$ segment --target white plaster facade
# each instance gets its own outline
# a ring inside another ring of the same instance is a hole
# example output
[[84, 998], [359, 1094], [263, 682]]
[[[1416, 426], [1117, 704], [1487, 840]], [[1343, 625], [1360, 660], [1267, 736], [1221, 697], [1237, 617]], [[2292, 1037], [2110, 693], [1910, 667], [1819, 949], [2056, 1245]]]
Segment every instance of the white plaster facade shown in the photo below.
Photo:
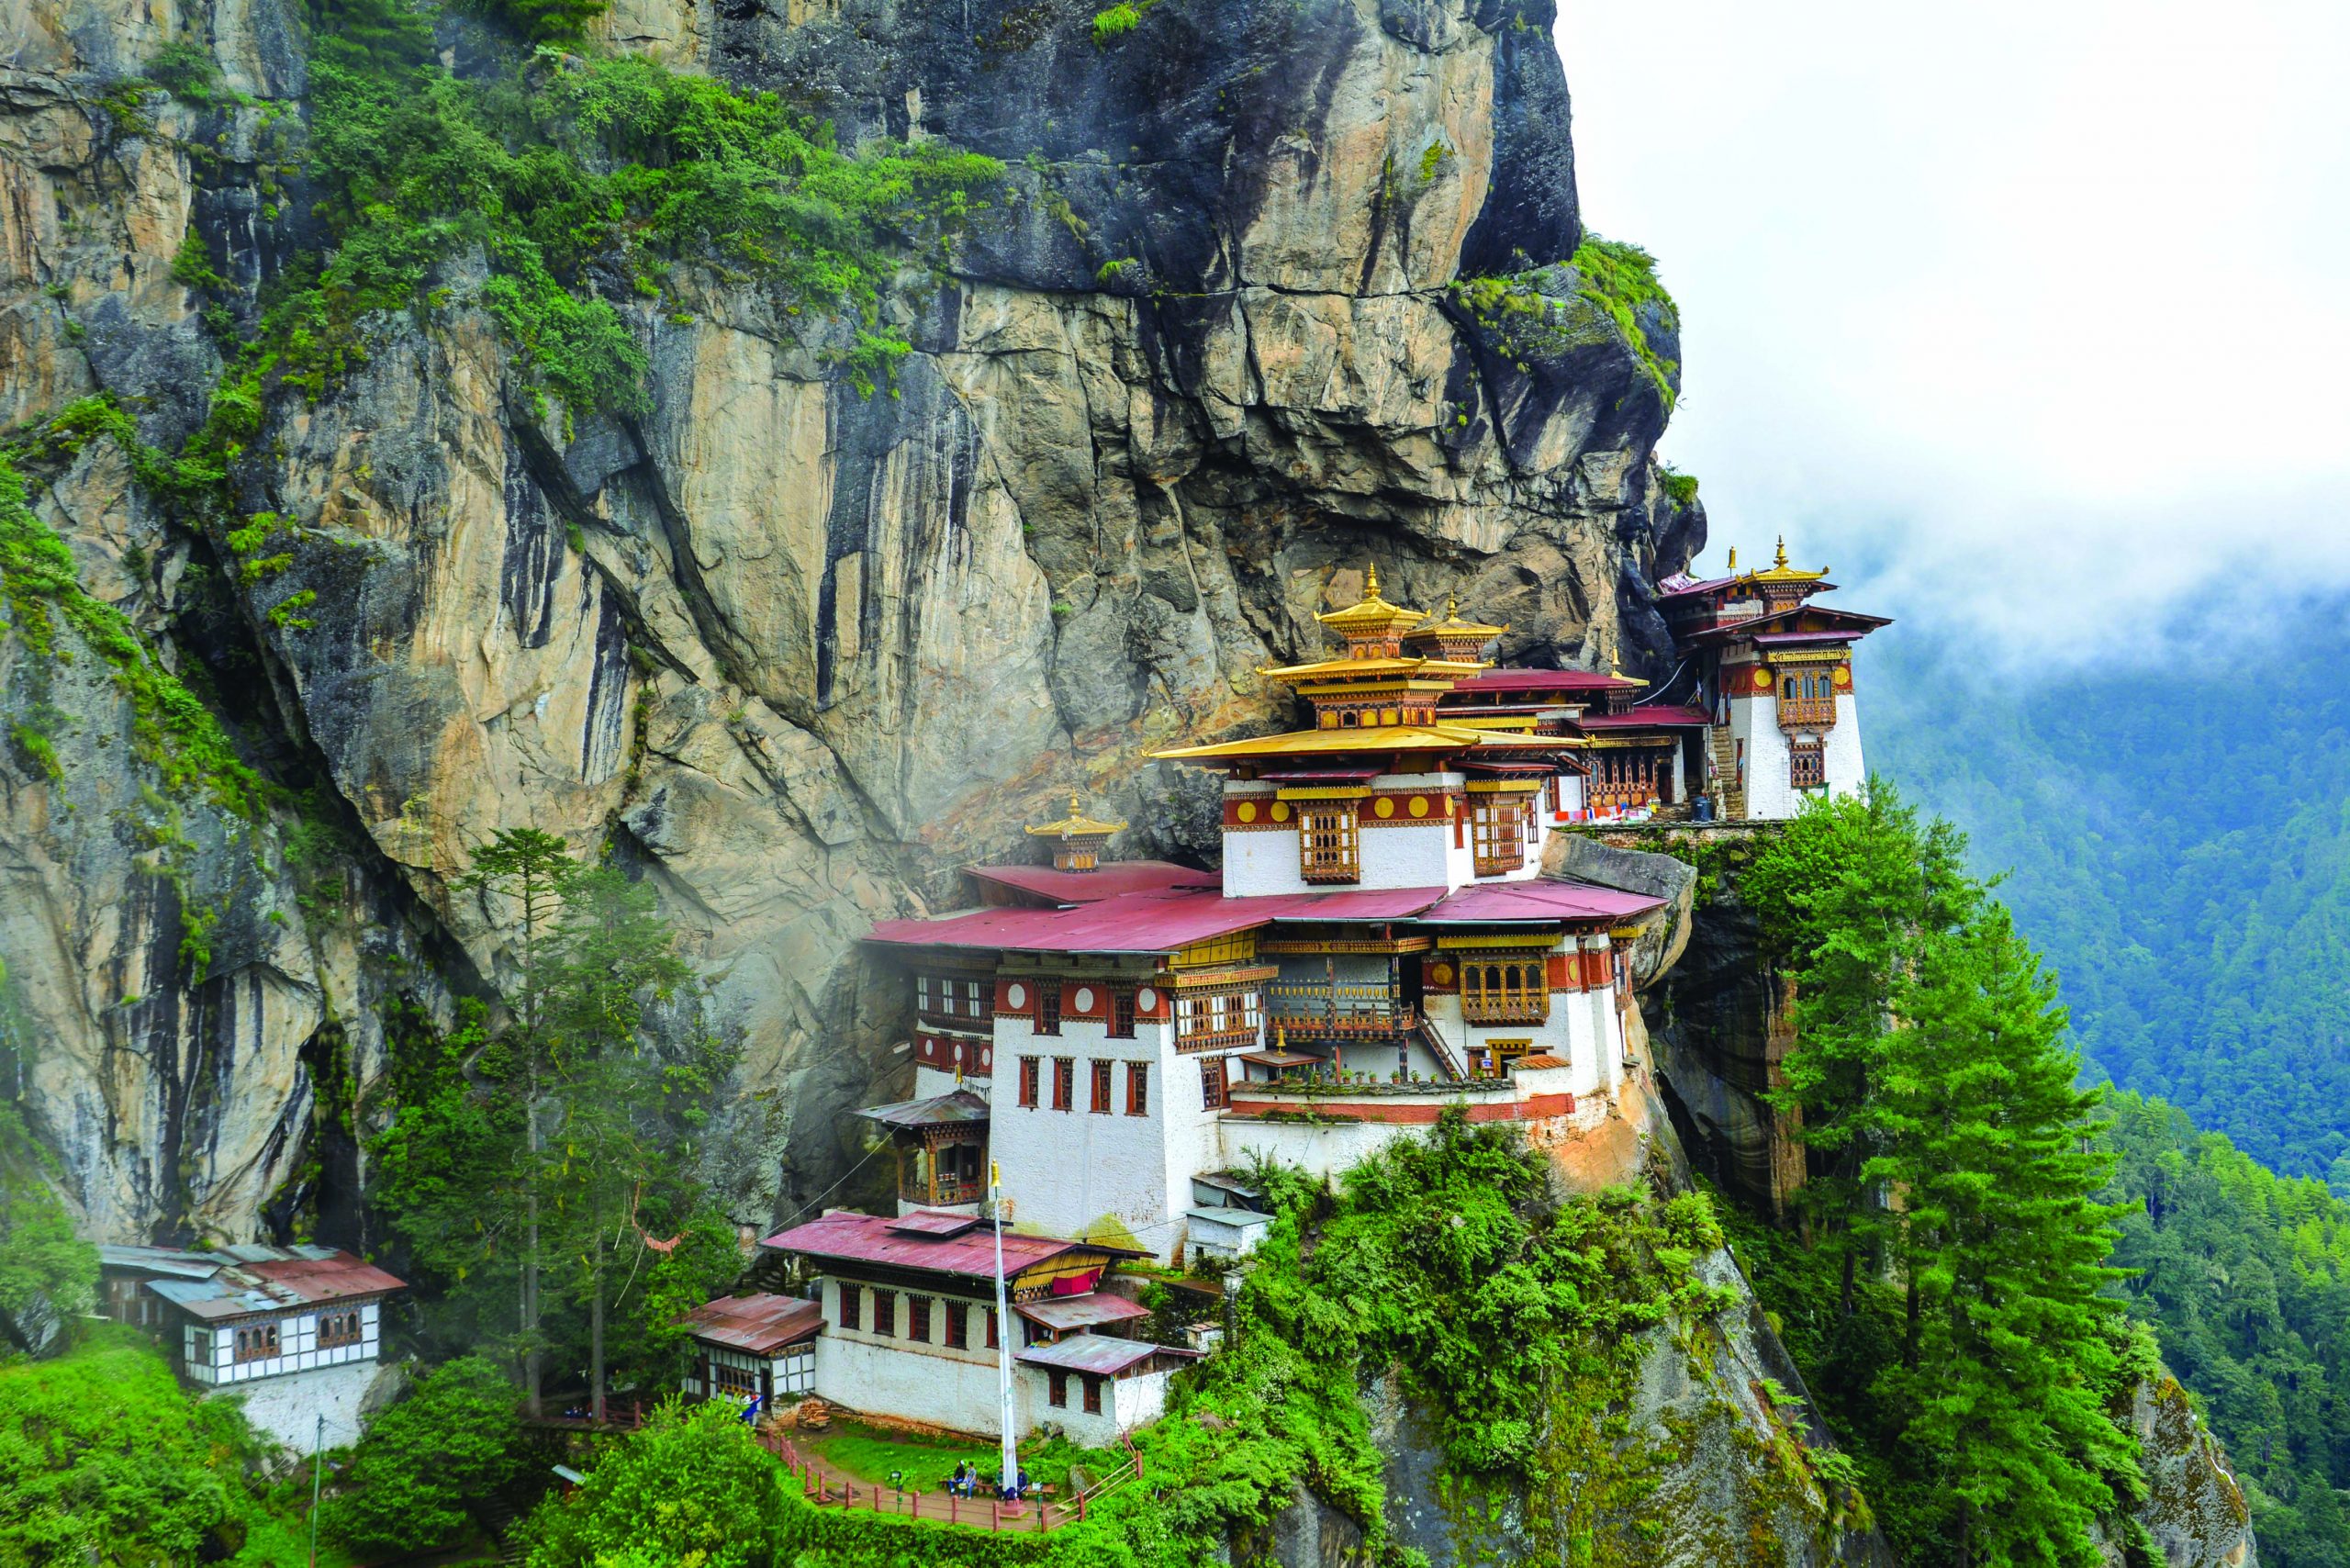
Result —
[[[815, 1339], [791, 1344], [772, 1357], [696, 1340], [696, 1354], [680, 1383], [681, 1391], [692, 1397], [710, 1397], [713, 1392], [737, 1397], [747, 1393], [769, 1390], [778, 1401], [814, 1393]], [[701, 1375], [706, 1363], [711, 1374], [708, 1383]]]
[[217, 1386], [238, 1399], [249, 1422], [286, 1448], [308, 1455], [317, 1442], [327, 1448], [347, 1447], [358, 1441], [365, 1418], [391, 1400], [404, 1378], [399, 1369], [370, 1358], [301, 1372]]
[[[930, 1293], [900, 1291], [896, 1306], [897, 1336], [882, 1336], [871, 1331], [871, 1286], [850, 1280], [848, 1286], [866, 1291], [856, 1329], [842, 1327], [839, 1295], [844, 1282], [828, 1276], [821, 1283], [826, 1325], [814, 1342], [813, 1386], [818, 1396], [851, 1410], [884, 1415], [976, 1434], [995, 1436], [1001, 1429], [999, 1351], [986, 1344], [984, 1325], [992, 1302], [934, 1294], [929, 1338], [919, 1341], [911, 1336], [906, 1294]], [[1104, 1446], [1163, 1412], [1169, 1371], [1102, 1379], [1101, 1413], [1090, 1416], [1083, 1408], [1083, 1381], [1072, 1372], [1064, 1383], [1065, 1406], [1051, 1405], [1052, 1382], [1045, 1369], [1014, 1361], [1013, 1372], [1014, 1436], [1023, 1439], [1042, 1423], [1058, 1424], [1085, 1446]], [[944, 1341], [948, 1300], [963, 1300], [968, 1309], [969, 1346], [952, 1346]], [[1016, 1312], [1009, 1330], [1016, 1351], [1025, 1333]]]
[[[185, 1323], [182, 1327], [182, 1365], [188, 1378], [201, 1384], [224, 1387], [266, 1378], [377, 1360], [379, 1346], [379, 1305], [370, 1302], [353, 1306], [319, 1306], [284, 1316], [250, 1319], [220, 1326]], [[338, 1345], [321, 1345], [320, 1318], [352, 1315], [359, 1316], [359, 1338]], [[252, 1334], [274, 1329], [277, 1337], [275, 1355], [237, 1358], [238, 1333]]]
[[[1451, 799], [1460, 816], [1369, 818], [1358, 827], [1359, 878], [1352, 883], [1307, 882], [1302, 875], [1299, 835], [1293, 803], [1281, 801], [1279, 785], [1227, 778], [1223, 788], [1226, 801], [1247, 801], [1259, 809], [1259, 823], [1224, 832], [1223, 885], [1227, 897], [1289, 895], [1360, 889], [1459, 888], [1475, 882], [1497, 882], [1532, 878], [1539, 872], [1543, 846], [1555, 825], [1545, 795], [1528, 814], [1530, 827], [1521, 865], [1506, 872], [1482, 878], [1475, 874], [1473, 841], [1465, 818], [1465, 774], [1449, 772], [1376, 775], [1365, 788], [1375, 795], [1424, 790], [1438, 799]], [[1289, 806], [1286, 823], [1270, 826], [1275, 804]], [[1574, 780], [1571, 811], [1581, 811], [1581, 780]]]
[[1823, 788], [1796, 791], [1791, 781], [1791, 748], [1788, 735], [1778, 725], [1776, 695], [1768, 692], [1734, 695], [1728, 700], [1729, 733], [1741, 758], [1748, 820], [1783, 820], [1796, 816], [1806, 797], [1857, 795], [1865, 784], [1866, 772], [1854, 696], [1848, 691], [1835, 696], [1836, 723], [1823, 736]]

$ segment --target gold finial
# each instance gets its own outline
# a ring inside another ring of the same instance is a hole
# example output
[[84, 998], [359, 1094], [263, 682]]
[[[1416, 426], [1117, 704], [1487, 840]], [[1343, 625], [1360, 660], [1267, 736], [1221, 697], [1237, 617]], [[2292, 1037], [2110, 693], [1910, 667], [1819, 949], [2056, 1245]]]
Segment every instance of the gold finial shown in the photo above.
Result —
[[1079, 791], [1072, 789], [1069, 795], [1069, 812], [1071, 819], [1077, 819], [1080, 814], [1080, 800]]
[[1381, 592], [1375, 560], [1368, 564], [1365, 599], [1379, 599]]
[[1449, 593], [1447, 602], [1446, 620], [1449, 622], [1458, 620], [1457, 595]]
[[1277, 1022], [1275, 1047], [1276, 1051], [1286, 1051], [1285, 1025]]
[[1729, 549], [1728, 566], [1728, 573], [1735, 576], [1737, 569], [1737, 547], [1733, 545]]
[[1775, 566], [1777, 569], [1785, 569], [1789, 564], [1783, 534], [1778, 538]]

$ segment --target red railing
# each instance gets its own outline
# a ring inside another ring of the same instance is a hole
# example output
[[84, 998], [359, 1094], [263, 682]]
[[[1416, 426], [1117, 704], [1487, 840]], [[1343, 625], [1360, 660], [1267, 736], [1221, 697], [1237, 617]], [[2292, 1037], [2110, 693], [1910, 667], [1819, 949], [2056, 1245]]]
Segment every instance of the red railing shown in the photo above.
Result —
[[801, 1483], [808, 1502], [818, 1506], [856, 1508], [995, 1531], [1048, 1532], [1085, 1519], [1094, 1500], [1141, 1475], [1141, 1455], [1122, 1437], [1132, 1458], [1110, 1474], [1065, 1502], [1048, 1498], [1011, 1504], [995, 1498], [960, 1496], [944, 1490], [927, 1492], [860, 1482], [823, 1466], [780, 1432], [760, 1432], [756, 1439]]

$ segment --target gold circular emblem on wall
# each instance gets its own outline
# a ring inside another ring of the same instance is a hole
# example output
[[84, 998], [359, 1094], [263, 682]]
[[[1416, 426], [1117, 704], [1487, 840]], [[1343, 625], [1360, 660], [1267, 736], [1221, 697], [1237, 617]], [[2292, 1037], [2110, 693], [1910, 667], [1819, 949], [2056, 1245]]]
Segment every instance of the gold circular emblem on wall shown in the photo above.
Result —
[[1852, 686], [1852, 677], [1851, 667], [1843, 666], [1838, 666], [1833, 672], [1834, 685], [1841, 689]]
[[1395, 809], [1395, 803], [1392, 798], [1381, 797], [1375, 801], [1373, 808], [1375, 815], [1382, 819], [1393, 818]]
[[1448, 963], [1439, 962], [1431, 967], [1428, 972], [1428, 978], [1431, 982], [1438, 986], [1447, 986], [1452, 983], [1454, 977], [1452, 967]]
[[1760, 692], [1771, 689], [1772, 678], [1768, 669], [1757, 666], [1753, 674], [1753, 688]]
[[1236, 808], [1236, 817], [1238, 822], [1244, 823], [1253, 823], [1257, 816], [1257, 806], [1252, 801], [1242, 801]]
[[1425, 818], [1429, 812], [1429, 802], [1426, 797], [1416, 795], [1409, 799], [1408, 809], [1410, 815], [1416, 818]]
[[1270, 808], [1270, 819], [1276, 823], [1285, 823], [1290, 817], [1290, 808], [1286, 802], [1276, 801]]

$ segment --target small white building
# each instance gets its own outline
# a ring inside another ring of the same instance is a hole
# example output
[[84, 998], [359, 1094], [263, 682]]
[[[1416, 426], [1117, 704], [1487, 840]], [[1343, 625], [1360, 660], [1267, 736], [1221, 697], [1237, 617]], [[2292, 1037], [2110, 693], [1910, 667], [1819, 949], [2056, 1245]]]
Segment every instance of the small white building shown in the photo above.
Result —
[[822, 1308], [813, 1301], [770, 1294], [719, 1297], [690, 1313], [684, 1322], [694, 1347], [694, 1358], [680, 1383], [682, 1391], [692, 1399], [760, 1397], [763, 1407], [791, 1401], [814, 1392], [815, 1341], [822, 1325]]
[[[817, 1271], [822, 1323], [813, 1343], [812, 1392], [850, 1410], [990, 1436], [1001, 1431], [1000, 1355], [1004, 1332], [995, 1308], [997, 1241], [992, 1226], [969, 1214], [921, 1211], [891, 1217], [836, 1210], [767, 1238], [762, 1246], [803, 1259]], [[1014, 1436], [1022, 1438], [1043, 1423], [1059, 1425], [1079, 1443], [1099, 1447], [1158, 1415], [1169, 1379], [1195, 1352], [1124, 1338], [1119, 1331], [1148, 1315], [1132, 1301], [1100, 1289], [1107, 1274], [1136, 1249], [1006, 1231], [1002, 1239], [1004, 1287], [1013, 1315]]]
[[241, 1245], [201, 1251], [111, 1244], [99, 1248], [108, 1315], [158, 1331], [177, 1371], [203, 1391], [236, 1393], [253, 1425], [290, 1447], [308, 1451], [316, 1441], [333, 1448], [356, 1441], [380, 1377], [381, 1305], [405, 1282], [348, 1252], [310, 1246]]

